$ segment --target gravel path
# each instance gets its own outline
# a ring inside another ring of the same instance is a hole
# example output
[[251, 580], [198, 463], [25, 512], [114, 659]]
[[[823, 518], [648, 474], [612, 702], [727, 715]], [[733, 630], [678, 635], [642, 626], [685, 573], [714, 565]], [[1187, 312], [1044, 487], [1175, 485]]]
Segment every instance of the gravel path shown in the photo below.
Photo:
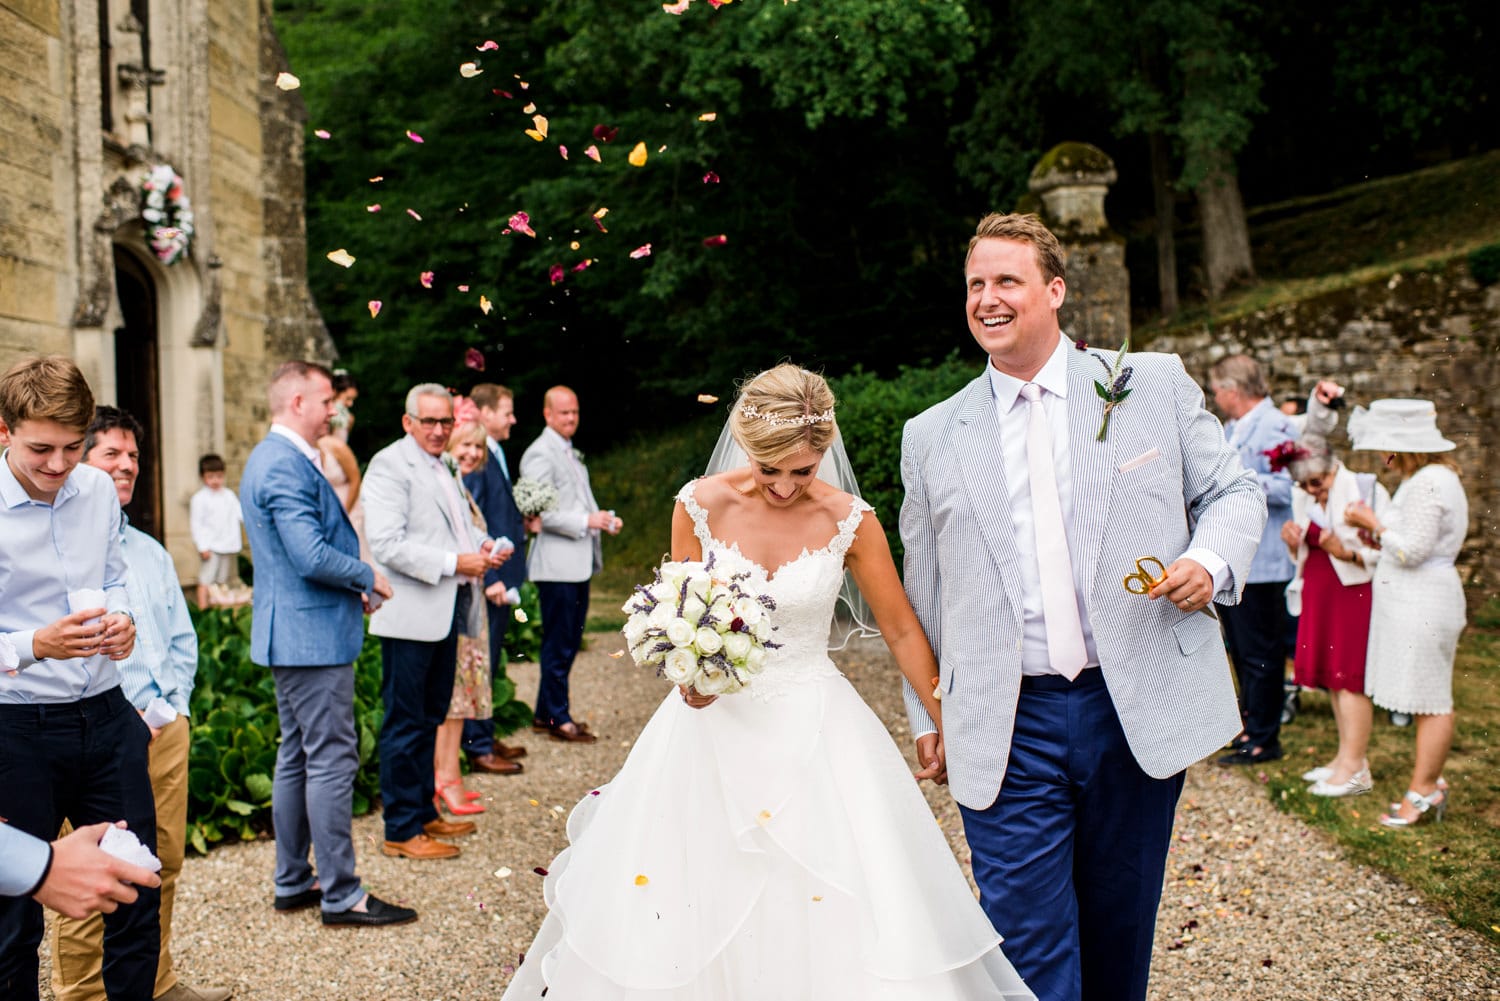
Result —
[[[450, 862], [417, 862], [383, 857], [379, 815], [357, 818], [354, 827], [362, 879], [378, 896], [419, 908], [420, 920], [408, 926], [373, 930], [323, 929], [316, 910], [281, 916], [270, 908], [273, 847], [269, 841], [227, 846], [187, 861], [178, 893], [175, 949], [178, 971], [188, 984], [232, 986], [238, 1001], [487, 1001], [497, 999], [543, 916], [539, 877], [532, 873], [563, 847], [565, 814], [576, 800], [617, 771], [634, 737], [665, 693], [665, 684], [611, 653], [620, 647], [613, 634], [598, 634], [573, 669], [573, 703], [602, 739], [592, 746], [567, 745], [525, 731], [518, 739], [530, 749], [522, 777], [471, 776], [487, 807], [478, 834], [461, 840], [464, 855]], [[1157, 931], [1151, 998], [1366, 999], [1500, 998], [1500, 952], [1474, 934], [1457, 928], [1390, 877], [1346, 861], [1334, 842], [1274, 809], [1247, 777], [1199, 764], [1188, 773]], [[895, 668], [878, 640], [839, 655], [840, 664], [911, 757]], [[946, 790], [927, 785], [926, 794], [960, 861], [968, 858], [957, 811]], [[511, 669], [523, 694], [535, 692], [536, 665], [518, 664]]]

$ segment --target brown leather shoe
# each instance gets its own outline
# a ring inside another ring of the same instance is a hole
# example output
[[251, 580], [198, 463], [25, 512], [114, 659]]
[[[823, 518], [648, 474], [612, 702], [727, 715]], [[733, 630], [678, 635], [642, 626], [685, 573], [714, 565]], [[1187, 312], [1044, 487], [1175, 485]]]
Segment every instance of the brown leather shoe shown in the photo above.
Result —
[[477, 831], [477, 825], [471, 821], [447, 821], [440, 818], [423, 824], [423, 829], [427, 835], [434, 837], [451, 837], [471, 834]]
[[494, 742], [494, 754], [507, 760], [514, 760], [527, 756], [527, 750], [524, 746], [516, 745], [508, 745], [504, 744], [497, 739]]
[[424, 833], [402, 842], [384, 841], [382, 848], [383, 854], [394, 857], [402, 857], [421, 860], [434, 859], [445, 859], [455, 857], [461, 853], [457, 846], [435, 840]]
[[520, 763], [506, 759], [496, 754], [470, 756], [469, 763], [471, 770], [484, 773], [512, 775], [520, 773], [525, 769]]
[[597, 737], [589, 731], [586, 725], [571, 722], [550, 727], [548, 731], [553, 739], [567, 742], [592, 743], [597, 741]]

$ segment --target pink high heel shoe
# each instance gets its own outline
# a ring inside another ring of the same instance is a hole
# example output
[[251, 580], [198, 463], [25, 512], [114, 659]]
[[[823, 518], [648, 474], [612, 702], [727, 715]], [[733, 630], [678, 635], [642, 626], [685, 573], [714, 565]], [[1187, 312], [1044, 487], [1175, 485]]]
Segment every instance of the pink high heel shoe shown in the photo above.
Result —
[[468, 800], [460, 780], [444, 784], [438, 782], [434, 797], [434, 804], [440, 813], [445, 810], [456, 816], [464, 816], [485, 813], [487, 808], [481, 804]]

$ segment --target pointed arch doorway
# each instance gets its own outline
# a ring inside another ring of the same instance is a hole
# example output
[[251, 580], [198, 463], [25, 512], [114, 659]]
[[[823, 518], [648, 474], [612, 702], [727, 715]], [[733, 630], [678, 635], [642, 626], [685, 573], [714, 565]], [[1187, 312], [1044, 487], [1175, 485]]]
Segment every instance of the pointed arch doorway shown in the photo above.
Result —
[[115, 284], [122, 323], [114, 329], [114, 362], [117, 405], [137, 418], [145, 429], [144, 441], [140, 443], [141, 466], [133, 500], [125, 509], [133, 526], [161, 541], [163, 537], [162, 441], [160, 386], [160, 296], [149, 268], [127, 248], [116, 242], [113, 247]]

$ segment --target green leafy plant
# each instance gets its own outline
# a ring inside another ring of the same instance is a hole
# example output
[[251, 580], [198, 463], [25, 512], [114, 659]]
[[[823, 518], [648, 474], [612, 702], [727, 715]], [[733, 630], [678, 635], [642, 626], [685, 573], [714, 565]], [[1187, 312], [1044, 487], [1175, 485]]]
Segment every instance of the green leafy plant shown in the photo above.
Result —
[[1478, 284], [1488, 286], [1500, 281], [1500, 243], [1479, 247], [1468, 255], [1469, 270]]

